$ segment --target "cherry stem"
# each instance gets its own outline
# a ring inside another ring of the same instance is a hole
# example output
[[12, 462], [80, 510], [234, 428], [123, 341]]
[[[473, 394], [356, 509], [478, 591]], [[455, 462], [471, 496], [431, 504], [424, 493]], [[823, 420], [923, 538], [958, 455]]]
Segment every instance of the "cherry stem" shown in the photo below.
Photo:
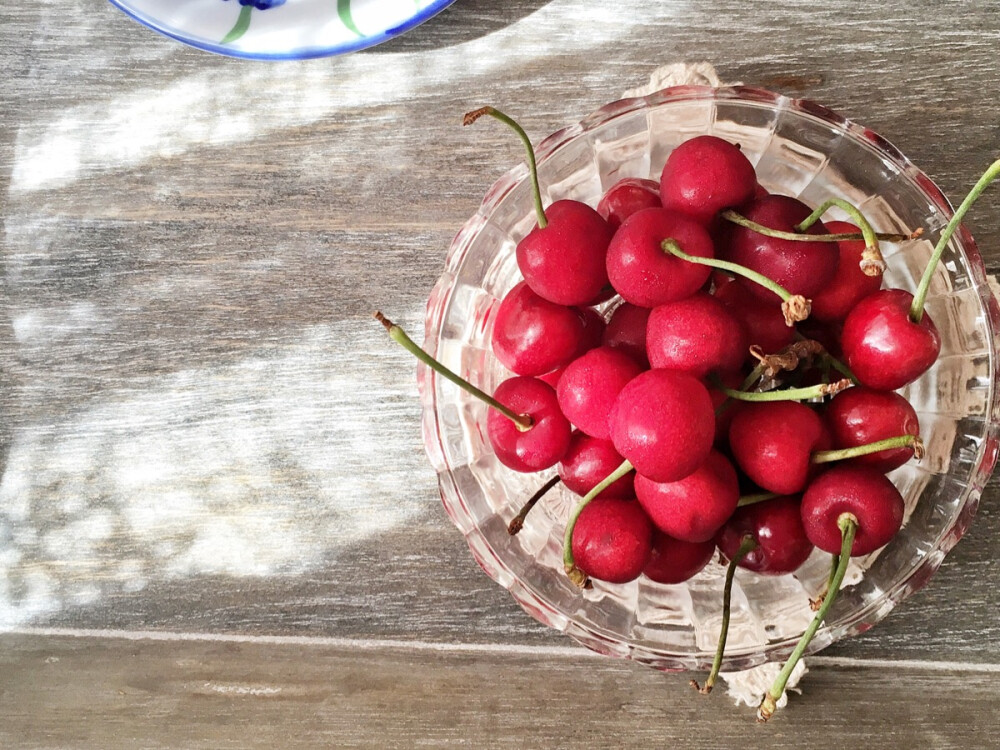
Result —
[[829, 591], [837, 569], [839, 565], [840, 556], [834, 553], [831, 557], [831, 563], [829, 573], [826, 581], [820, 593], [815, 598], [810, 600], [810, 608], [814, 611], [818, 611]]
[[[857, 378], [851, 370], [844, 363], [834, 356], [824, 347], [823, 351], [818, 355], [826, 360], [829, 364], [846, 378], [850, 379], [855, 385], [859, 384]], [[808, 340], [804, 335], [796, 330], [796, 339], [801, 341]]]
[[834, 197], [827, 200], [818, 207], [803, 221], [796, 225], [795, 229], [801, 232], [808, 230], [829, 208], [836, 206], [849, 215], [859, 227], [866, 245], [860, 264], [861, 270], [868, 276], [879, 276], [885, 271], [886, 265], [880, 249], [878, 236], [866, 218], [856, 206], [841, 198]]
[[830, 383], [822, 383], [807, 387], [757, 392], [732, 389], [719, 385], [718, 389], [727, 396], [736, 400], [754, 402], [799, 401], [812, 399], [835, 394], [854, 385], [848, 378]]
[[918, 323], [922, 320], [924, 306], [932, 277], [948, 243], [967, 212], [989, 184], [1000, 176], [1000, 159], [991, 165], [977, 182], [956, 211], [942, 233], [922, 276], [910, 308], [910, 317], [913, 322]]
[[714, 258], [707, 258], [688, 254], [682, 250], [676, 240], [668, 238], [662, 241], [661, 246], [662, 250], [686, 261], [730, 272], [748, 279], [766, 288], [778, 296], [782, 301], [782, 310], [787, 326], [792, 327], [795, 323], [806, 319], [811, 311], [810, 301], [800, 295], [794, 295], [782, 286], [766, 276], [744, 266], [732, 262]]
[[[728, 209], [720, 212], [721, 217], [733, 223], [763, 235], [784, 240], [807, 242], [833, 242], [866, 240], [864, 233], [835, 233], [812, 235], [773, 229], [746, 218], [732, 209]], [[916, 239], [924, 232], [919, 229], [910, 234], [894, 233], [873, 233], [879, 241], [898, 242]]]
[[776, 493], [770, 492], [762, 492], [741, 496], [738, 501], [738, 507], [742, 507], [773, 499], [774, 499], [780, 496]]
[[712, 690], [721, 669], [727, 639], [731, 613], [731, 594], [734, 576], [737, 565], [745, 556], [758, 547], [758, 542], [750, 535], [743, 537], [737, 551], [727, 566], [723, 595], [723, 604], [721, 630], [715, 655], [709, 676], [701, 687], [694, 679], [689, 682], [702, 695], [708, 695]]
[[519, 512], [511, 521], [508, 526], [508, 534], [512, 536], [518, 534], [523, 527], [525, 519], [530, 511], [545, 494], [562, 480], [558, 474], [552, 477], [533, 494], [525, 503]]
[[487, 106], [467, 113], [463, 117], [463, 127], [472, 124], [484, 115], [488, 115], [511, 127], [522, 141], [526, 149], [528, 164], [533, 186], [533, 192], [538, 228], [546, 228], [547, 220], [544, 212], [538, 178], [536, 161], [533, 147], [528, 136], [522, 127], [512, 118], [491, 106]]
[[842, 544], [837, 567], [831, 580], [828, 592], [810, 624], [802, 635], [796, 647], [762, 700], [757, 713], [757, 722], [766, 722], [776, 710], [778, 701], [783, 694], [789, 677], [825, 618], [837, 595], [847, 570], [855, 537], [858, 527], [858, 520], [853, 514], [845, 513], [839, 517], [837, 522], [842, 536]]
[[572, 549], [572, 534], [580, 514], [587, 505], [610, 485], [633, 470], [633, 465], [626, 459], [621, 465], [589, 491], [572, 511], [568, 519], [563, 542], [563, 556], [564, 568], [567, 574], [576, 585], [582, 588], [587, 584], [587, 574], [576, 567]]
[[924, 446], [921, 437], [907, 434], [889, 438], [859, 446], [834, 450], [818, 451], [812, 454], [811, 462], [819, 464], [833, 462], [876, 453], [885, 450], [908, 447], [913, 449], [914, 455], [917, 459], [922, 458], [924, 451]]
[[383, 324], [392, 339], [433, 370], [496, 410], [514, 422], [521, 431], [528, 431], [533, 425], [533, 419], [528, 415], [524, 414], [520, 415], [470, 383], [437, 361], [410, 339], [403, 329], [389, 320], [380, 312], [375, 312], [373, 317]]

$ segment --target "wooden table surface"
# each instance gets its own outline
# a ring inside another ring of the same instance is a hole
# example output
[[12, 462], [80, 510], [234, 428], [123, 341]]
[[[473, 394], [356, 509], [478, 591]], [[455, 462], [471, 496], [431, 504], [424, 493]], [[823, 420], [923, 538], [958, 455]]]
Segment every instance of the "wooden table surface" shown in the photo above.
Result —
[[[976, 523], [929, 585], [873, 630], [812, 658], [804, 692], [766, 728], [722, 693], [705, 700], [685, 689], [686, 678], [597, 657], [536, 623], [479, 570], [444, 513], [423, 447], [413, 364], [369, 317], [375, 306], [417, 331], [447, 245], [494, 179], [523, 157], [518, 143], [500, 126], [463, 131], [460, 113], [488, 102], [519, 116], [535, 139], [577, 120], [671, 61], [709, 61], [721, 77], [823, 102], [884, 134], [952, 196], [962, 196], [1000, 147], [1000, 13], [993, 2], [829, 3], [727, 0], [589, 2], [585, 0], [464, 0], [393, 43], [341, 58], [274, 64], [224, 59], [160, 38], [100, 1], [31, 0], [0, 3], [0, 202], [4, 222], [0, 344], [0, 748], [472, 747], [996, 747], [1000, 630], [996, 611], [1000, 517], [996, 482], [984, 494]], [[968, 221], [992, 274], [1000, 270], [1000, 189], [983, 197]]]

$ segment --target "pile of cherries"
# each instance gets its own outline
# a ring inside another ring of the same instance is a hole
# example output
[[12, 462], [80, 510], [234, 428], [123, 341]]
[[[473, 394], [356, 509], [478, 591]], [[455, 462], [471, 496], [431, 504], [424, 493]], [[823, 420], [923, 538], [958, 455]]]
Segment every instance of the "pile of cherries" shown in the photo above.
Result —
[[[538, 224], [515, 248], [522, 280], [499, 303], [492, 322], [492, 352], [513, 375], [487, 395], [435, 362], [379, 313], [391, 335], [434, 369], [489, 403], [486, 434], [499, 462], [518, 472], [557, 471], [510, 524], [514, 534], [543, 493], [559, 482], [583, 497], [567, 519], [564, 553], [565, 572], [580, 587], [595, 579], [620, 584], [644, 575], [659, 583], [676, 584], [698, 574], [718, 549], [729, 564], [724, 592], [723, 628], [712, 673], [701, 692], [710, 691], [722, 663], [734, 566], [769, 575], [790, 574], [818, 547], [833, 556], [827, 587], [812, 603], [818, 614], [757, 711], [760, 721], [769, 718], [793, 668], [821, 623], [842, 582], [849, 557], [871, 553], [889, 542], [903, 524], [904, 499], [885, 474], [922, 453], [917, 414], [896, 390], [919, 378], [937, 359], [942, 340], [924, 305], [931, 276], [953, 232], [976, 197], [1000, 172], [1000, 161], [987, 172], [945, 229], [916, 293], [882, 287], [881, 240], [901, 241], [917, 235], [877, 235], [857, 209], [836, 198], [814, 210], [795, 198], [770, 193], [757, 182], [754, 167], [737, 145], [711, 135], [692, 138], [671, 151], [658, 182], [628, 177], [609, 188], [596, 207], [569, 199], [543, 207], [530, 141], [516, 122], [493, 108], [466, 114], [466, 125], [487, 114], [513, 127], [527, 147]], [[843, 209], [854, 223], [819, 220], [831, 205]]]

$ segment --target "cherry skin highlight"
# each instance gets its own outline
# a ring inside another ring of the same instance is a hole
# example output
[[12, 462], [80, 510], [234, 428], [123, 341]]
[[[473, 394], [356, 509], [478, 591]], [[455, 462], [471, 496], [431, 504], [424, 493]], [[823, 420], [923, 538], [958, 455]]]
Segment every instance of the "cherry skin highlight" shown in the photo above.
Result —
[[649, 579], [662, 584], [675, 584], [683, 582], [691, 578], [701, 571], [712, 559], [715, 549], [714, 541], [694, 543], [680, 541], [658, 531], [654, 530], [651, 555], [642, 572]]
[[799, 568], [810, 555], [814, 547], [805, 533], [800, 510], [800, 499], [796, 496], [785, 496], [752, 504], [738, 509], [718, 534], [716, 541], [721, 552], [728, 559], [733, 559], [744, 537], [751, 536], [758, 544], [737, 565], [760, 574], [781, 575], [792, 572]]
[[707, 458], [712, 448], [715, 426], [712, 401], [704, 385], [690, 374], [662, 369], [655, 369], [641, 373], [626, 385], [618, 395], [610, 414], [611, 437], [616, 449], [641, 474], [654, 481], [665, 482], [677, 481], [694, 472]]
[[659, 190], [659, 185], [656, 181], [642, 178], [624, 178], [613, 185], [600, 200], [596, 210], [608, 223], [612, 230], [617, 230], [623, 222], [633, 214], [642, 209], [657, 207], [661, 205]]
[[[823, 416], [832, 437], [833, 449], [850, 448], [865, 445], [901, 435], [919, 436], [919, 420], [913, 407], [903, 396], [891, 391], [879, 391], [859, 386], [838, 393], [829, 404]], [[906, 446], [855, 457], [844, 462], [854, 465], [864, 465], [885, 473], [901, 466], [914, 456], [914, 448]]]
[[590, 304], [600, 299], [608, 283], [606, 255], [613, 231], [596, 211], [582, 202], [560, 199], [544, 210], [548, 223], [544, 228], [536, 227], [518, 243], [516, 250], [517, 264], [527, 284], [536, 294], [553, 303], [571, 306]]
[[610, 498], [597, 498], [590, 502], [581, 512], [572, 533], [572, 550], [576, 566], [590, 577], [611, 583], [624, 583], [635, 579], [641, 574], [651, 554], [653, 527], [640, 506], [633, 500]]
[[738, 466], [755, 483], [764, 490], [782, 495], [790, 495], [803, 491], [816, 468], [811, 461], [811, 453], [830, 448], [830, 436], [821, 418], [807, 406], [795, 401], [779, 401], [768, 403], [747, 403], [733, 416], [729, 431], [731, 452]]
[[648, 359], [646, 351], [646, 345], [647, 323], [651, 310], [624, 302], [615, 309], [604, 331], [602, 342], [604, 346], [620, 349], [631, 356], [644, 367], [648, 366]]
[[556, 389], [559, 405], [564, 415], [578, 428], [587, 434], [605, 440], [610, 438], [609, 413], [619, 394], [626, 384], [642, 371], [641, 366], [627, 354], [619, 350], [606, 347], [598, 347], [578, 358], [568, 365], [560, 378]]
[[516, 471], [525, 472], [538, 471], [552, 466], [562, 459], [570, 444], [571, 426], [559, 407], [555, 389], [537, 378], [517, 376], [502, 382], [493, 395], [495, 399], [518, 414], [527, 414], [532, 420], [532, 426], [526, 430], [519, 428], [512, 420], [491, 408], [487, 414], [487, 435], [497, 457], [504, 465]]
[[[823, 290], [834, 279], [839, 261], [839, 253], [830, 243], [790, 241], [767, 236], [741, 226], [734, 226], [729, 233], [729, 242], [723, 257], [760, 273], [779, 284], [792, 294], [811, 298]], [[757, 223], [780, 231], [795, 231], [795, 226], [810, 215], [811, 209], [796, 199], [779, 195], [770, 195], [753, 201], [743, 209], [743, 216]], [[761, 300], [773, 304], [775, 293], [741, 276], [736, 281]], [[826, 234], [826, 228], [818, 221], [805, 233], [810, 234]]]
[[679, 301], [664, 304], [653, 309], [648, 319], [646, 349], [652, 366], [688, 372], [700, 378], [714, 372], [726, 372], [738, 370], [744, 359], [748, 348], [746, 333], [740, 321], [720, 302], [710, 295], [700, 292]]
[[[834, 321], [843, 321], [858, 302], [881, 287], [882, 275], [869, 276], [862, 271], [860, 265], [865, 245], [864, 240], [836, 242], [839, 258], [836, 274], [828, 285], [812, 298], [811, 319], [823, 322]], [[848, 222], [834, 221], [825, 223], [827, 229], [831, 234], [852, 233], [860, 232], [859, 228]]]
[[[572, 433], [570, 444], [558, 467], [558, 473], [564, 485], [573, 492], [582, 496], [586, 494], [622, 464], [623, 460], [610, 441], [594, 438], [578, 430]], [[619, 479], [600, 493], [597, 497], [622, 498], [634, 498], [634, 471]]]
[[737, 474], [731, 463], [721, 454], [713, 450], [702, 466], [686, 477], [675, 482], [665, 483], [654, 482], [641, 475], [637, 475], [634, 482], [636, 497], [656, 527], [661, 531], [678, 540], [695, 543], [710, 541], [736, 509], [740, 495]]
[[918, 324], [909, 318], [913, 296], [904, 290], [890, 289], [876, 292], [862, 299], [846, 318], [841, 338], [841, 346], [846, 363], [860, 383], [874, 389], [890, 391], [899, 389], [915, 380], [933, 365], [940, 352], [942, 338], [926, 310]]
[[876, 469], [863, 466], [838, 465], [815, 479], [803, 495], [801, 507], [803, 526], [808, 537], [815, 546], [833, 554], [840, 554], [843, 539], [837, 521], [842, 514], [849, 513], [857, 519], [858, 526], [851, 553], [852, 557], [866, 555], [886, 545], [901, 528], [904, 514], [904, 500], [891, 481]]
[[555, 304], [538, 296], [524, 282], [520, 282], [504, 297], [497, 311], [491, 338], [493, 351], [504, 366], [518, 375], [540, 375], [567, 364], [580, 353], [584, 345], [585, 323], [582, 313], [574, 308]]
[[686, 140], [670, 153], [661, 174], [660, 191], [663, 207], [683, 213], [706, 225], [720, 210], [741, 205], [753, 197], [757, 183], [754, 167], [736, 145], [715, 136], [705, 135]]
[[702, 287], [712, 273], [708, 266], [682, 260], [663, 250], [662, 244], [665, 239], [674, 239], [688, 255], [711, 258], [716, 254], [709, 233], [694, 220], [678, 213], [655, 208], [639, 211], [626, 220], [615, 234], [608, 248], [607, 259], [607, 272], [612, 285], [627, 302], [648, 308], [687, 297]]

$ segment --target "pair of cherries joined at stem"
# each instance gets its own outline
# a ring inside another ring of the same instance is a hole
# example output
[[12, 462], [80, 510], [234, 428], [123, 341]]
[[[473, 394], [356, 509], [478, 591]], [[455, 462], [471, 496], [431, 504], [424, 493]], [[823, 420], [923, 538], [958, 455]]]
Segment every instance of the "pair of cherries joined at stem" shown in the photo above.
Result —
[[[936, 358], [941, 342], [922, 306], [932, 272], [965, 211], [1000, 170], [999, 161], [979, 182], [943, 233], [916, 294], [880, 289], [883, 266], [878, 239], [904, 240], [900, 235], [876, 235], [859, 211], [836, 199], [813, 211], [793, 199], [766, 194], [739, 148], [711, 136], [692, 139], [671, 152], [659, 181], [628, 179], [613, 186], [594, 210], [577, 201], [557, 201], [544, 210], [530, 142], [516, 123], [490, 107], [468, 114], [466, 124], [488, 114], [515, 128], [528, 150], [538, 224], [518, 245], [516, 258], [524, 280], [502, 300], [493, 323], [492, 342], [497, 359], [515, 374], [489, 396], [468, 383], [461, 386], [488, 402], [487, 436], [499, 461], [516, 471], [537, 471], [558, 464], [559, 471], [542, 490], [560, 481], [583, 498], [568, 518], [563, 557], [570, 579], [584, 585], [591, 577], [614, 583], [644, 575], [662, 583], [677, 583], [700, 571], [717, 546], [731, 562], [726, 587], [731, 588], [734, 563], [763, 572], [782, 572], [817, 546], [838, 555], [850, 535], [853, 554], [856, 540], [885, 537], [877, 518], [902, 520], [901, 501], [882, 501], [880, 515], [864, 504], [893, 484], [882, 475], [920, 450], [916, 414], [891, 383], [918, 377]], [[808, 362], [792, 351], [804, 344], [796, 327], [812, 310], [817, 333], [845, 362], [814, 346]], [[399, 328], [382, 319], [392, 336], [438, 372], [461, 385], [461, 378], [433, 362]], [[898, 320], [888, 312], [905, 306], [903, 343], [894, 354], [878, 337], [892, 336]], [[590, 307], [617, 292], [623, 299], [607, 321]], [[844, 209], [856, 224], [818, 221], [830, 204]], [[758, 370], [777, 363], [787, 374], [765, 385]], [[822, 415], [796, 399], [814, 399], [835, 394]], [[743, 379], [747, 349], [762, 363]], [[747, 480], [764, 492], [740, 498], [740, 486]], [[540, 491], [511, 523], [512, 534], [520, 526]], [[840, 587], [833, 567], [825, 607]], [[834, 510], [807, 514], [821, 496]]]

